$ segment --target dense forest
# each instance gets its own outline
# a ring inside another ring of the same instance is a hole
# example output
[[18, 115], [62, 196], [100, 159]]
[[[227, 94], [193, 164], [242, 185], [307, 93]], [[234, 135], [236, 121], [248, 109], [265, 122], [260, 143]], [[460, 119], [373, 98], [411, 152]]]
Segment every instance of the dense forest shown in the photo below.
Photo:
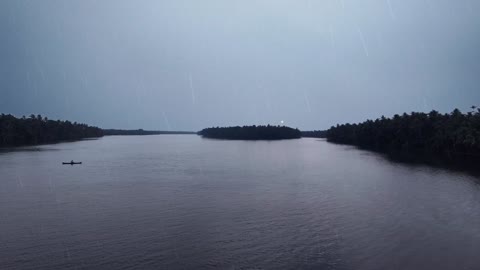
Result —
[[0, 114], [0, 147], [28, 145], [32, 145], [65, 141], [77, 140], [86, 138], [99, 137], [103, 136], [103, 131], [99, 128], [77, 123], [71, 123], [70, 121], [50, 120], [39, 115], [32, 115], [28, 117], [17, 118], [11, 115]]
[[314, 130], [312, 131], [301, 131], [302, 138], [303, 137], [320, 138], [326, 138], [327, 134], [327, 131], [325, 130]]
[[327, 131], [327, 137], [328, 141], [338, 143], [349, 144], [384, 152], [406, 152], [429, 154], [448, 158], [459, 157], [463, 157], [469, 159], [477, 159], [480, 155], [480, 109], [472, 106], [473, 111], [467, 113], [463, 113], [457, 109], [450, 113], [444, 114], [434, 111], [427, 113], [412, 112], [411, 114], [396, 115], [391, 118], [382, 117], [375, 120], [368, 120], [362, 123], [356, 124], [345, 124], [332, 127]]
[[296, 139], [301, 137], [301, 133], [299, 130], [284, 126], [258, 126], [252, 125], [254, 126], [248, 126], [222, 127], [208, 128], [204, 129], [197, 134], [207, 138], [225, 139], [236, 140], [271, 140], [292, 139]]
[[161, 135], [166, 134], [164, 135], [171, 134], [195, 134], [195, 132], [174, 131], [150, 131], [141, 129], [135, 130], [131, 130], [111, 129], [104, 129], [102, 133], [106, 136], [115, 135], [124, 135], [128, 136], [133, 135]]

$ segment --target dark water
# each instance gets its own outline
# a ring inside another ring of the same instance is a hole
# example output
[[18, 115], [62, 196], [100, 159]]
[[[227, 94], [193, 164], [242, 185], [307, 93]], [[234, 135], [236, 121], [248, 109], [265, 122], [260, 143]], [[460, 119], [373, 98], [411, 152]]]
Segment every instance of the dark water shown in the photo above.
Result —
[[[221, 141], [203, 139], [192, 135], [162, 135], [142, 137], [106, 137], [98, 140], [42, 146], [0, 154], [0, 269], [295, 269], [480, 269], [480, 180], [469, 175], [425, 166], [410, 166], [390, 162], [379, 155], [313, 139], [267, 142]], [[62, 166], [60, 162], [72, 160], [84, 161], [82, 166]]]

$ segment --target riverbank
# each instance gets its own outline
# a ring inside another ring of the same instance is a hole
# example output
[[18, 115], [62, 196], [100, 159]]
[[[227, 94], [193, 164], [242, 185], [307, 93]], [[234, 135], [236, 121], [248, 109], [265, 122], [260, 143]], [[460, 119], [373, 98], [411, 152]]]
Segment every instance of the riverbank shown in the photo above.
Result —
[[89, 138], [98, 138], [103, 136], [103, 131], [99, 128], [81, 123], [58, 120], [51, 120], [40, 115], [32, 115], [28, 118], [24, 116], [20, 118], [11, 115], [0, 114], [0, 147], [9, 147], [26, 146], [56, 143], [68, 141], [76, 141]]
[[122, 136], [143, 135], [181, 135], [196, 134], [196, 132], [182, 131], [152, 131], [140, 129], [136, 130], [111, 129], [103, 129], [103, 134], [106, 136]]

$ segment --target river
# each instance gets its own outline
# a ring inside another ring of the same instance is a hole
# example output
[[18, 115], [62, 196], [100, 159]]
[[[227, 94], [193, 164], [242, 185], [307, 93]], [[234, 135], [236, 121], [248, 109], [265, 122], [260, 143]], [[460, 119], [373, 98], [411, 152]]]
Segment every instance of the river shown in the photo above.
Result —
[[[299, 269], [480, 269], [480, 178], [464, 173], [426, 166], [395, 163], [378, 154], [311, 138], [280, 141], [231, 141], [203, 139], [194, 135], [161, 135], [157, 136], [114, 136], [93, 140], [21, 148], [0, 152], [0, 269]], [[84, 164], [72, 166], [60, 164], [73, 159]]]

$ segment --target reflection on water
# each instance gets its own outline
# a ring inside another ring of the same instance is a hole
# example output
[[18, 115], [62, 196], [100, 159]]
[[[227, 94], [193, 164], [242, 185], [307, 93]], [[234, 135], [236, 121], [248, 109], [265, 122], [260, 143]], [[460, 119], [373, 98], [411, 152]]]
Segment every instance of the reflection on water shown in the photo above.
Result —
[[436, 156], [422, 155], [417, 155], [405, 153], [401, 154], [387, 154], [383, 156], [393, 162], [399, 162], [409, 166], [424, 166], [426, 165], [440, 169], [447, 169], [452, 171], [456, 171], [465, 173], [470, 174], [473, 176], [480, 177], [480, 167], [477, 165], [480, 164], [480, 159], [475, 158], [475, 160], [471, 157], [467, 159], [460, 157], [452, 158], [448, 159], [442, 158]]
[[[401, 163], [404, 165], [412, 167], [421, 167], [428, 166], [443, 170], [447, 170], [461, 172], [469, 174], [478, 178], [480, 177], [480, 167], [477, 165], [480, 164], [480, 157], [476, 158], [474, 155], [470, 155], [466, 158], [459, 155], [447, 157], [439, 155], [433, 155], [429, 153], [413, 152], [381, 152], [370, 149], [365, 149], [356, 146], [337, 144], [337, 145], [345, 147], [345, 149], [354, 149], [367, 151], [366, 154], [374, 155], [382, 158], [394, 163]], [[319, 141], [327, 142], [327, 139], [316, 139]]]
[[[30, 146], [10, 147], [0, 147], [0, 155], [3, 154], [13, 152], [27, 152], [48, 151], [53, 151], [60, 150], [62, 149], [50, 147], [53, 145], [57, 145], [55, 144], [51, 144], [49, 145], [43, 145], [37, 146], [39, 145]], [[70, 143], [70, 144], [79, 142], [92, 141], [98, 140], [100, 138], [86, 138], [86, 139], [68, 142], [60, 142], [56, 144], [61, 144]]]
[[[19, 151], [0, 154], [0, 269], [283, 269], [480, 269], [480, 259], [477, 255], [480, 245], [480, 187], [475, 176], [428, 166], [412, 166], [391, 161], [378, 154], [313, 139], [265, 142], [206, 140], [196, 136], [161, 135], [144, 137], [106, 137], [98, 140], [40, 146], [41, 151]], [[73, 159], [84, 162], [82, 166], [61, 166], [60, 162]]]

